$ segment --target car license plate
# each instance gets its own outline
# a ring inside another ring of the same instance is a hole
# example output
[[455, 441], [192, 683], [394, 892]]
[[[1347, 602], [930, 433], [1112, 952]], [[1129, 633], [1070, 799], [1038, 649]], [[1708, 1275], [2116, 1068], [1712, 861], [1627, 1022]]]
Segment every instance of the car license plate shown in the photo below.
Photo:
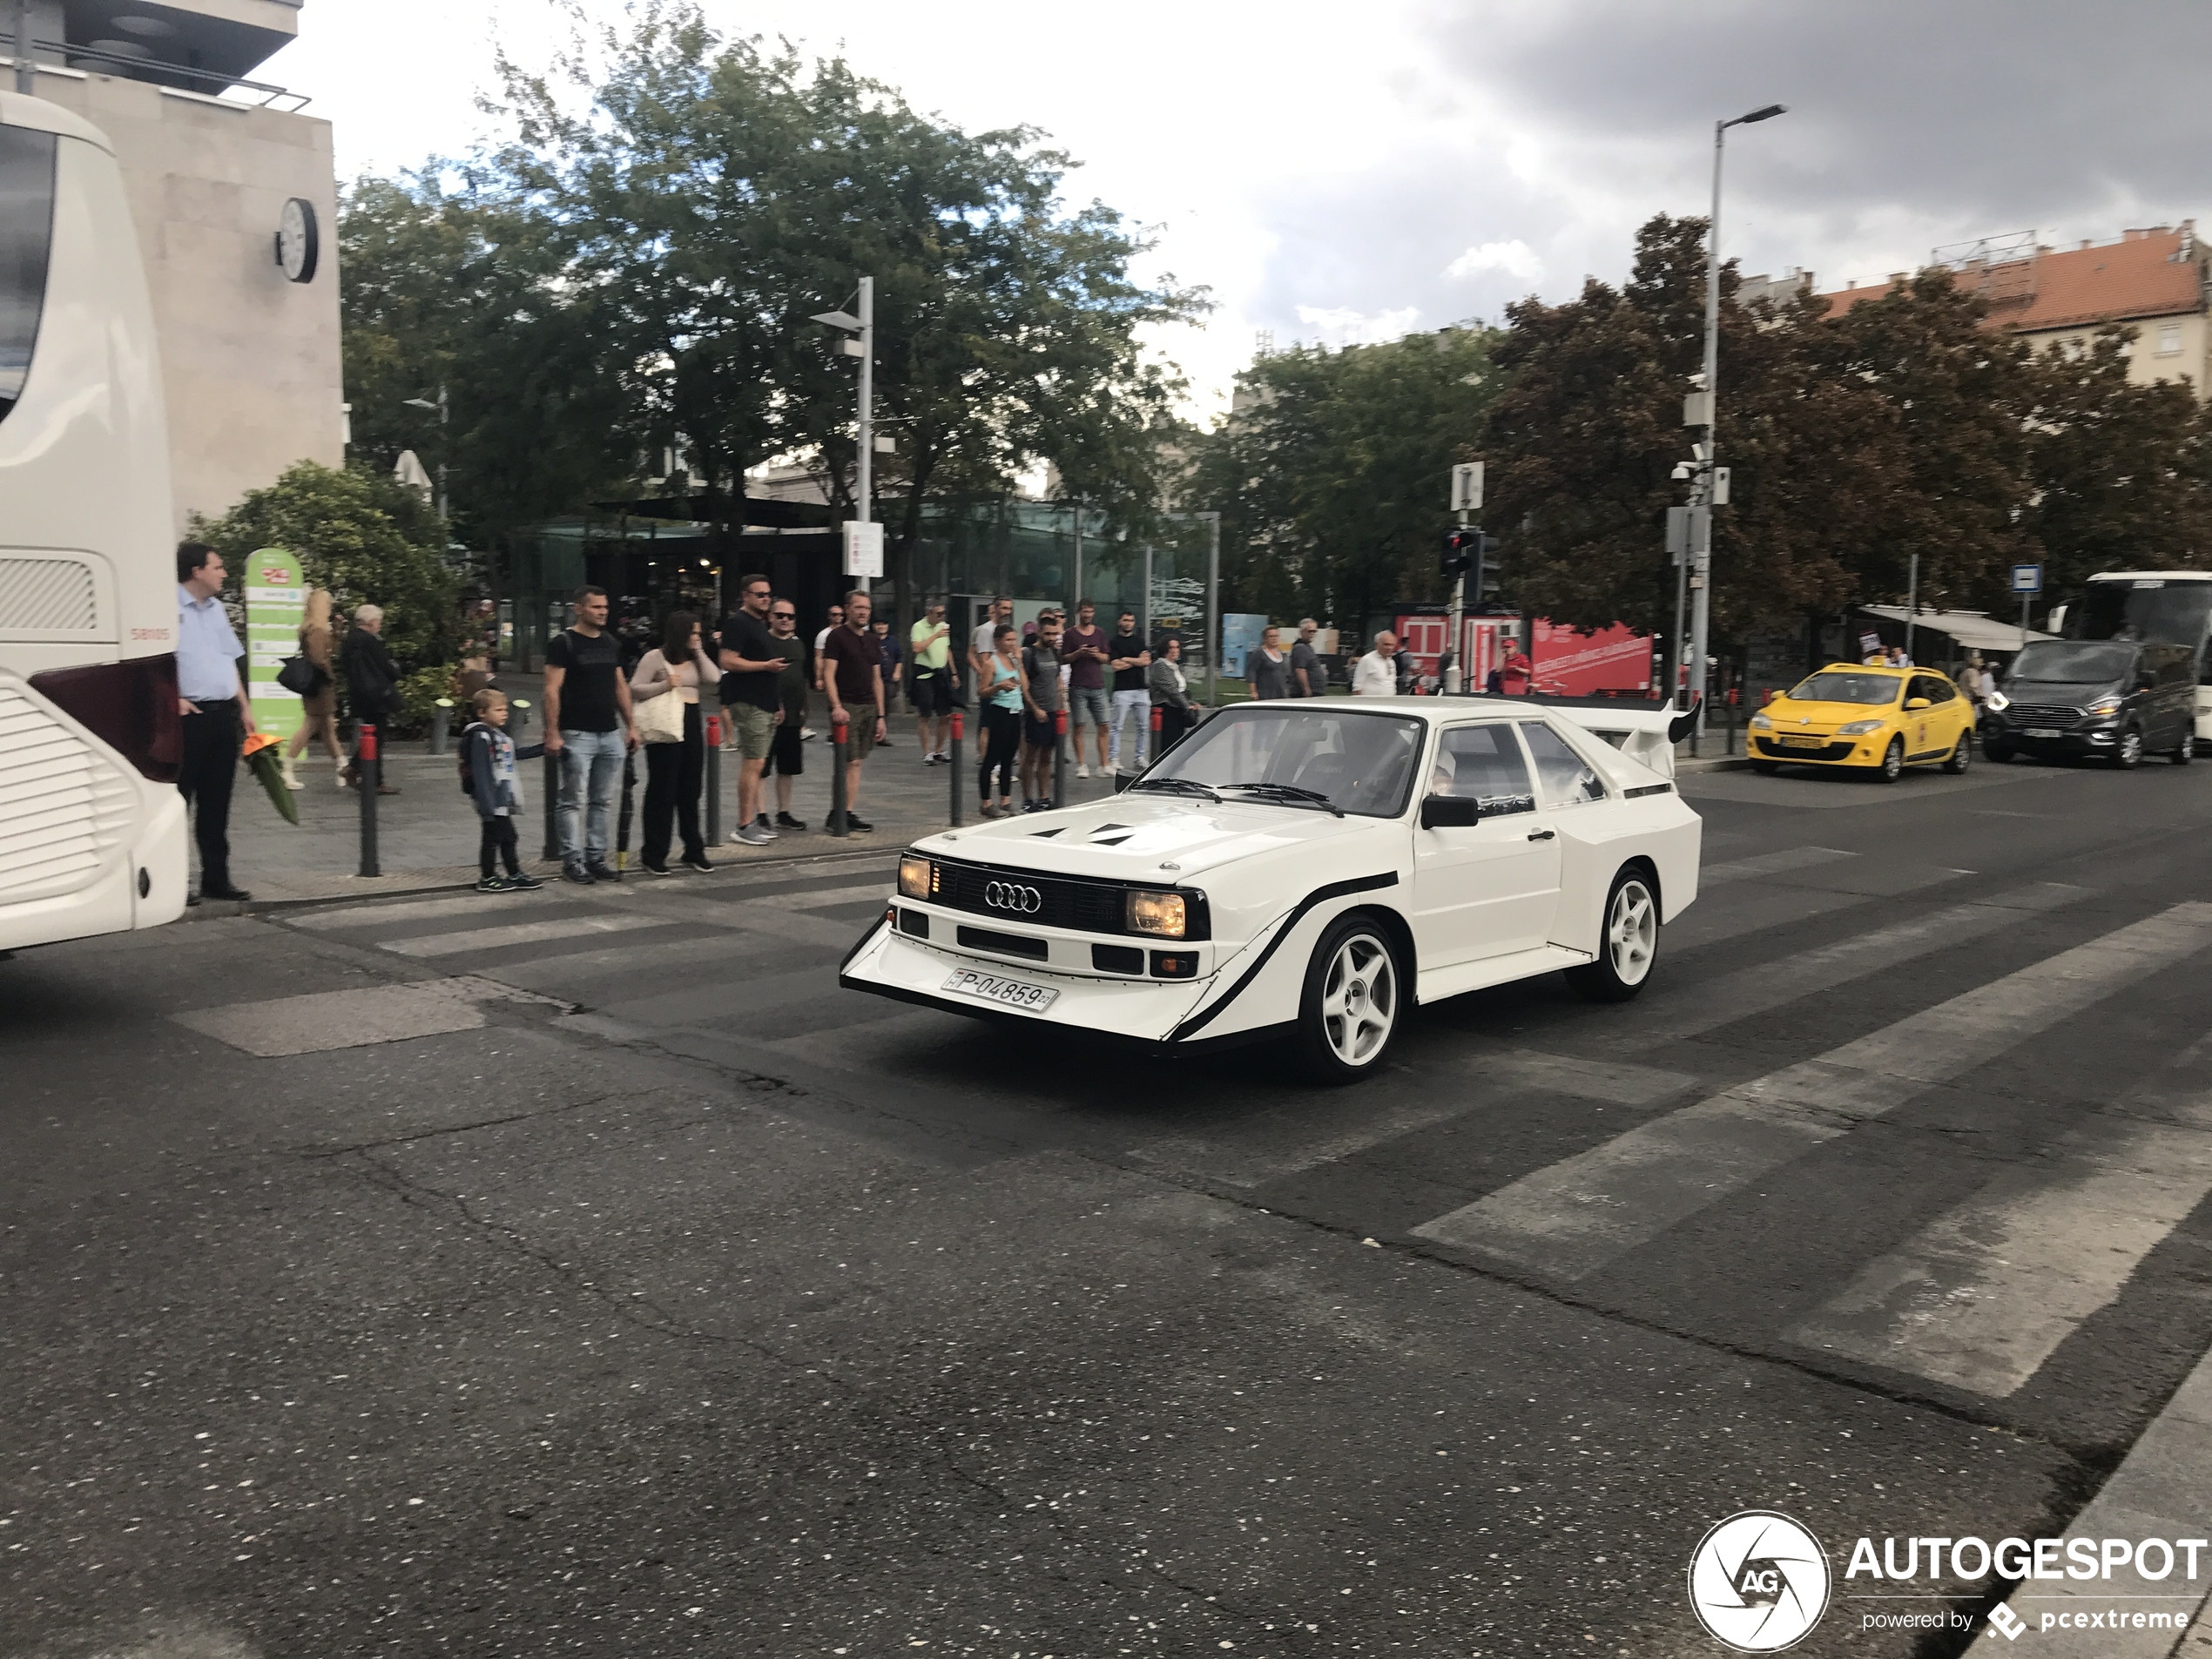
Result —
[[1056, 988], [1037, 987], [969, 970], [954, 972], [943, 984], [942, 989], [1038, 1014], [1049, 1008], [1059, 994]]
[[1806, 748], [1826, 746], [1828, 740], [1825, 737], [1800, 736], [1790, 735], [1783, 738], [1784, 746]]
[[2040, 727], [2025, 729], [2023, 735], [2028, 738], [2040, 739], [2056, 738], [2063, 735], [2062, 732], [2058, 728]]

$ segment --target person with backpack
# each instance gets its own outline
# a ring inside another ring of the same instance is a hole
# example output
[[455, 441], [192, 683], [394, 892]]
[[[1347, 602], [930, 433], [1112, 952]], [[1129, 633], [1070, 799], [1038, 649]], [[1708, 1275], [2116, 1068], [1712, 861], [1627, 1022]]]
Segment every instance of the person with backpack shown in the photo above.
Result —
[[[543, 884], [521, 869], [515, 819], [523, 805], [517, 762], [543, 755], [543, 744], [519, 749], [504, 731], [509, 711], [506, 697], [497, 690], [487, 687], [477, 691], [470, 701], [475, 718], [463, 732], [459, 757], [461, 788], [470, 797], [481, 820], [479, 891], [489, 893], [536, 890]], [[503, 861], [505, 874], [497, 873]]]

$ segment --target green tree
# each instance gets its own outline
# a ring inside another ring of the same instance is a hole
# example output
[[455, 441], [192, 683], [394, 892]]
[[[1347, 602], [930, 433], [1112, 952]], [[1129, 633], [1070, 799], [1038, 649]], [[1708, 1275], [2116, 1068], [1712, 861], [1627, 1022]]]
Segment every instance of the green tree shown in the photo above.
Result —
[[[2033, 360], [2032, 375], [2037, 395], [2027, 437], [2027, 472], [2032, 494], [2020, 528], [2041, 550], [2047, 595], [2064, 595], [2099, 570], [2198, 568], [2212, 551], [2212, 502], [2202, 475], [2208, 434], [2205, 411], [2188, 383], [2132, 384], [2128, 371], [2137, 331], [2118, 327], [2101, 329], [2078, 354], [2054, 346]], [[1984, 592], [2000, 608], [2002, 580], [1985, 583]]]
[[560, 254], [565, 280], [605, 325], [633, 438], [651, 448], [683, 437], [705, 488], [734, 519], [745, 470], [779, 455], [806, 456], [820, 466], [833, 504], [848, 508], [855, 470], [853, 367], [809, 316], [847, 304], [861, 273], [876, 279], [878, 414], [896, 452], [878, 458], [877, 487], [902, 612], [924, 503], [1002, 495], [1028, 467], [1049, 461], [1089, 499], [1135, 516], [1158, 496], [1156, 453], [1137, 437], [1165, 415], [1177, 382], [1142, 354], [1139, 330], [1195, 315], [1201, 297], [1168, 284], [1148, 289], [1130, 277], [1129, 263], [1148, 246], [1115, 212], [1097, 204], [1068, 215], [1057, 198], [1069, 160], [1025, 128], [973, 134], [914, 112], [892, 89], [857, 76], [840, 59], [809, 64], [790, 50], [719, 36], [689, 0], [653, 0], [543, 78], [504, 65], [516, 135], [473, 175], [480, 199], [529, 217]]
[[[401, 450], [413, 449], [434, 474], [445, 464], [455, 536], [477, 547], [496, 547], [516, 529], [577, 509], [634, 473], [633, 447], [622, 432], [623, 407], [595, 296], [566, 285], [557, 253], [539, 221], [504, 203], [451, 192], [437, 168], [394, 179], [361, 179], [341, 198], [339, 232], [344, 361], [356, 457], [387, 473]], [[448, 396], [450, 425], [408, 400], [435, 401], [442, 386]]]
[[[1666, 509], [1688, 501], [1688, 485], [1675, 476], [1700, 434], [1682, 426], [1683, 400], [1703, 361], [1705, 221], [1657, 215], [1640, 230], [1631, 280], [1619, 291], [1593, 280], [1575, 300], [1554, 307], [1533, 300], [1514, 306], [1496, 357], [1513, 380], [1494, 405], [1484, 443], [1505, 570], [1514, 593], [1529, 610], [1591, 629], [1618, 622], [1671, 636], [1679, 577], [1663, 546]], [[1908, 471], [1893, 410], [1873, 388], [1827, 369], [1816, 348], [1827, 325], [1817, 299], [1740, 306], [1733, 264], [1722, 269], [1719, 459], [1731, 469], [1730, 502], [1715, 514], [1713, 606], [1716, 637], [1838, 604], [1855, 590], [1865, 550], [1878, 543], [1883, 506]]]
[[233, 572], [246, 569], [248, 553], [264, 547], [281, 547], [299, 555], [308, 585], [328, 589], [341, 611], [374, 602], [387, 613], [382, 637], [406, 678], [410, 723], [428, 718], [428, 700], [440, 693], [461, 632], [458, 579], [442, 555], [443, 523], [416, 493], [366, 465], [337, 470], [304, 461], [291, 466], [273, 485], [253, 491], [219, 519], [193, 518], [191, 534], [222, 552]]
[[1261, 359], [1238, 376], [1235, 408], [1195, 449], [1187, 492], [1198, 507], [1221, 511], [1224, 608], [1246, 608], [1284, 618], [1311, 611], [1356, 630], [1369, 612], [1443, 593], [1437, 557], [1453, 519], [1447, 507], [1449, 469], [1475, 442], [1500, 382], [1490, 356], [1494, 335], [1479, 328], [1455, 327], [1344, 350], [1302, 347]]

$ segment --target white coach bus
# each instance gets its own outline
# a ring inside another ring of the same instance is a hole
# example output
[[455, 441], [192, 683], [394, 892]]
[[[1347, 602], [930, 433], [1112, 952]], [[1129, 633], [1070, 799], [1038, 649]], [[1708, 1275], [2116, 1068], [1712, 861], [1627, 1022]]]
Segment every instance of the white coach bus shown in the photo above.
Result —
[[175, 783], [181, 745], [173, 652], [177, 613], [165, 419], [152, 320], [141, 256], [111, 145], [97, 128], [48, 101], [0, 91], [0, 951], [157, 925], [176, 919], [185, 905], [188, 866], [186, 813]]
[[2099, 573], [2088, 578], [2084, 594], [2054, 618], [2054, 631], [2066, 637], [2089, 640], [2126, 640], [2185, 645], [2192, 650], [2197, 684], [2195, 705], [2196, 738], [2201, 750], [2212, 744], [2212, 572], [2191, 570], [2147, 570]]

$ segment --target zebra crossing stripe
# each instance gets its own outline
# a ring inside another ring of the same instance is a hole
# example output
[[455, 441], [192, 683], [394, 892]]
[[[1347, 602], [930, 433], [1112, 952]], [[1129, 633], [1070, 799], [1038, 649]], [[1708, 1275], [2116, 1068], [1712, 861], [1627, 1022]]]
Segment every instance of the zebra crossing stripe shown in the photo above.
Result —
[[623, 913], [572, 915], [543, 921], [445, 933], [379, 942], [378, 948], [411, 958], [430, 958], [604, 934], [674, 925], [675, 918]]
[[2212, 944], [2212, 903], [2180, 905], [1935, 1005], [1823, 1054], [1669, 1113], [1581, 1154], [1551, 1165], [1413, 1230], [1417, 1236], [1555, 1278], [1580, 1280], [1811, 1149], [1892, 1110], [1926, 1088], [1950, 1080], [2126, 986]]
[[1699, 873], [1699, 890], [1703, 892], [1733, 881], [1784, 873], [1854, 858], [1858, 854], [1838, 849], [1810, 846], [1784, 849], [1704, 867]]
[[2002, 927], [2087, 897], [2089, 889], [2057, 883], [2040, 883], [2017, 892], [1954, 906], [1794, 955], [1781, 963], [1763, 963], [1667, 993], [1669, 1001], [1694, 997], [1699, 1006], [1678, 1014], [1669, 1009], [1663, 1022], [1666, 1031], [1676, 1037], [1696, 1035], [1846, 982], [1885, 967], [1984, 936]]
[[[1162, 1137], [1128, 1152], [1132, 1162], [1200, 1177], [1227, 1187], [1251, 1188], [1345, 1158], [1460, 1116], [1470, 1109], [1462, 1087], [1456, 1079], [1378, 1110], [1362, 1112], [1356, 1128], [1346, 1129], [1340, 1114], [1331, 1113], [1317, 1124], [1308, 1109], [1289, 1108], [1262, 1113], [1240, 1123], [1236, 1143], [1196, 1136]], [[1624, 1063], [1512, 1049], [1481, 1050], [1463, 1061], [1462, 1067], [1513, 1095], [1550, 1093], [1622, 1104], [1646, 1105], [1689, 1089], [1696, 1081], [1686, 1074]]]
[[2212, 1190], [2212, 1091], [2200, 1082], [2212, 1044], [2209, 1035], [2101, 1116], [2063, 1136], [2028, 1167], [2006, 1169], [1974, 1196], [1865, 1267], [1846, 1288], [1787, 1335], [1790, 1341], [2003, 1399], [2020, 1389], [2080, 1324], [2116, 1298], [2143, 1258]]

